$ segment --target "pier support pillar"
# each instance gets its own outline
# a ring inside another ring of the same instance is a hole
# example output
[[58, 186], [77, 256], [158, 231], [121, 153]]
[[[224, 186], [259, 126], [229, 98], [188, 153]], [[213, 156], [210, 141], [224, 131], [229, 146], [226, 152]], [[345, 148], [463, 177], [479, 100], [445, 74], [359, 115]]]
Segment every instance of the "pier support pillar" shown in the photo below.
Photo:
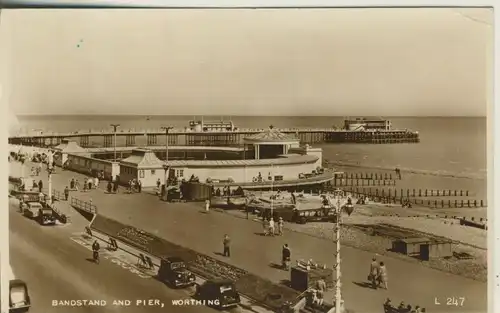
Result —
[[104, 137], [104, 141], [103, 146], [106, 147], [111, 147], [113, 143], [113, 135], [105, 135]]
[[80, 145], [83, 147], [88, 147], [89, 145], [89, 136], [81, 136], [80, 139]]
[[153, 145], [157, 145], [157, 135], [152, 134], [148, 134], [147, 137], [147, 145], [149, 146]]
[[133, 135], [127, 135], [126, 138], [126, 146], [134, 146], [135, 144], [135, 136]]

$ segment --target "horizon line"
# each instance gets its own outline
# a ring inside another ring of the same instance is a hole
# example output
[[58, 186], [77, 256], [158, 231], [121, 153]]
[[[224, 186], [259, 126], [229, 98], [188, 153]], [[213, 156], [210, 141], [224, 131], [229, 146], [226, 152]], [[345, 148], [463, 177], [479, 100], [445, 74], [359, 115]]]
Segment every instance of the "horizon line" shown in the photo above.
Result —
[[331, 117], [360, 118], [375, 118], [373, 117], [381, 118], [385, 117], [396, 118], [406, 117], [419, 118], [487, 118], [487, 115], [450, 115], [446, 116], [442, 115], [255, 115], [251, 114], [237, 115], [204, 114], [195, 115], [197, 114], [134, 114], [130, 113], [114, 114], [109, 113], [101, 114], [84, 114], [80, 113], [68, 114], [64, 114], [56, 113], [52, 114], [40, 113], [34, 113], [32, 114], [13, 114], [17, 117], [27, 117], [50, 116], [103, 116], [101, 117], [110, 116], [142, 116], [146, 117], [161, 116], [184, 117], [189, 116], [198, 117], [196, 116], [205, 117], [221, 117], [225, 118], [238, 117]]

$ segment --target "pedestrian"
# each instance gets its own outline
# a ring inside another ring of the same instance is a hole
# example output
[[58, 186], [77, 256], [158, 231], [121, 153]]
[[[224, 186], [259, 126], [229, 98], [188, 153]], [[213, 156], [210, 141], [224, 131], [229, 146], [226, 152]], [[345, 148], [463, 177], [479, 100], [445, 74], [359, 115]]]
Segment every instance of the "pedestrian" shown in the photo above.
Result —
[[159, 178], [158, 178], [156, 184], [159, 191], [161, 184], [161, 182]]
[[282, 267], [284, 270], [288, 270], [291, 259], [291, 251], [287, 244], [284, 244], [284, 245], [282, 249]]
[[223, 255], [226, 257], [230, 257], [230, 239], [228, 235], [227, 234], [224, 236], [223, 245], [224, 246]]
[[275, 234], [275, 224], [274, 219], [272, 216], [269, 221], [269, 234], [272, 236], [276, 235]]
[[279, 217], [278, 226], [278, 235], [282, 236], [283, 234], [283, 232], [284, 222], [282, 217]]
[[112, 188], [113, 188], [111, 181], [108, 181], [107, 188], [107, 192], [110, 193], [112, 192]]
[[42, 192], [43, 187], [43, 183], [41, 179], [38, 184], [39, 192]]
[[387, 289], [388, 289], [388, 283], [387, 270], [385, 265], [384, 262], [380, 262], [380, 265], [378, 269], [378, 284], [383, 284], [384, 288]]
[[90, 177], [87, 181], [88, 187], [89, 192], [92, 188], [93, 182], [91, 178]]
[[83, 185], [83, 192], [87, 192], [88, 190], [88, 185], [89, 184], [85, 183]]
[[80, 184], [78, 179], [76, 179], [75, 184], [75, 190], [78, 191], [80, 187]]
[[73, 190], [75, 189], [75, 180], [73, 177], [70, 182], [70, 189]]
[[322, 305], [324, 300], [324, 292], [325, 292], [327, 288], [326, 283], [323, 277], [321, 277], [317, 282], [316, 284], [317, 296], [319, 304], [320, 305]]
[[269, 228], [269, 223], [267, 219], [268, 218], [263, 218], [263, 229], [264, 233], [263, 231], [264, 236], [267, 236]]
[[205, 210], [208, 214], [210, 207], [210, 201], [208, 198], [205, 202]]
[[38, 185], [36, 181], [34, 180], [33, 179], [32, 188], [34, 190], [38, 188]]
[[96, 177], [94, 179], [94, 185], [95, 189], [97, 189], [99, 185], [99, 179], [100, 178]]
[[140, 192], [141, 194], [142, 188], [142, 181], [140, 180], [138, 180], [137, 185], [139, 194]]
[[68, 201], [69, 195], [69, 190], [67, 185], [64, 190], [65, 201]]
[[118, 180], [115, 180], [113, 186], [113, 192], [116, 193], [117, 193], [119, 185], [118, 187]]
[[372, 283], [372, 286], [375, 290], [377, 287], [377, 283], [378, 269], [379, 265], [376, 259], [376, 257], [373, 257], [372, 262], [370, 265], [370, 271], [368, 276], [368, 280]]

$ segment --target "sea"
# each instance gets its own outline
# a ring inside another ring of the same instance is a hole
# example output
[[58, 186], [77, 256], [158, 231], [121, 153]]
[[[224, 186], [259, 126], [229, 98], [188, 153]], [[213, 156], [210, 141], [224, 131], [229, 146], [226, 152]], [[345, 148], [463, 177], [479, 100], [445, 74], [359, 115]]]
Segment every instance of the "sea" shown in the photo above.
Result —
[[[323, 148], [323, 158], [339, 166], [369, 172], [379, 169], [391, 170], [397, 167], [406, 172], [427, 178], [414, 180], [413, 188], [463, 189], [471, 191], [475, 196], [486, 200], [487, 172], [487, 117], [390, 117], [394, 129], [407, 129], [419, 132], [421, 141], [417, 144], [316, 144], [312, 146]], [[96, 130], [111, 129], [110, 124], [120, 124], [120, 129], [157, 129], [163, 126], [171, 126], [181, 128], [187, 127], [191, 119], [201, 120], [202, 116], [124, 115], [59, 115], [31, 116], [18, 116], [19, 131], [41, 130], [45, 132], [72, 132], [92, 129]], [[204, 121], [230, 120], [239, 128], [267, 128], [272, 125], [276, 128], [303, 127], [308, 128], [338, 127], [342, 126], [344, 117], [318, 116], [203, 116]]]

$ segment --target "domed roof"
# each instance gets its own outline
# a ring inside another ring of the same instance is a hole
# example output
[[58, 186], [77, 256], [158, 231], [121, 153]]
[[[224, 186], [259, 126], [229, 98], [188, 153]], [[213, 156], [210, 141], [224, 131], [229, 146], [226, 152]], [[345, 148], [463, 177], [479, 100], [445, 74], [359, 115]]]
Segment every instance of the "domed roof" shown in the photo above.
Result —
[[252, 142], [267, 142], [282, 143], [297, 142], [300, 140], [299, 139], [292, 135], [285, 134], [273, 128], [272, 124], [268, 129], [260, 133], [255, 134], [244, 138], [245, 141]]

